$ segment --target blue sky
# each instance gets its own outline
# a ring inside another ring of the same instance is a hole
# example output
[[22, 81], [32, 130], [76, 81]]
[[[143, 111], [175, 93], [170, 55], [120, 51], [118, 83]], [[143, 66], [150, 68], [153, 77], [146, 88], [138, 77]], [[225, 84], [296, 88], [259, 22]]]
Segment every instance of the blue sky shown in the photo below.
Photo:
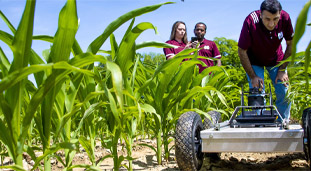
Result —
[[[206, 38], [212, 40], [216, 37], [224, 37], [230, 39], [238, 40], [244, 19], [251, 11], [259, 9], [262, 0], [185, 0], [184, 2], [175, 0], [175, 4], [164, 5], [157, 10], [153, 12], [142, 15], [136, 18], [135, 24], [142, 22], [150, 22], [157, 27], [159, 34], [156, 35], [153, 30], [148, 30], [142, 33], [137, 40], [137, 43], [154, 40], [164, 42], [168, 40], [170, 35], [172, 25], [175, 21], [180, 20], [186, 23], [188, 35], [188, 40], [193, 34], [193, 28], [196, 23], [200, 21], [207, 23], [207, 29]], [[80, 20], [80, 25], [76, 37], [77, 40], [81, 46], [84, 52], [90, 43], [103, 32], [110, 23], [120, 16], [132, 10], [146, 6], [160, 3], [168, 1], [150, 0], [77, 0], [77, 4], [78, 16]], [[65, 4], [66, 0], [37, 0], [35, 13], [34, 30], [34, 35], [49, 35], [53, 36], [56, 32], [58, 24], [58, 16], [61, 9]], [[17, 28], [23, 12], [26, 0], [0, 0], [0, 9], [12, 23]], [[280, 0], [284, 10], [290, 14], [293, 24], [295, 28], [296, 19], [307, 0]], [[42, 50], [49, 49], [51, 44], [43, 41], [33, 41], [32, 48], [42, 57]], [[308, 27], [307, 31], [298, 45], [298, 51], [304, 51], [310, 41], [311, 27]], [[129, 24], [129, 21], [114, 32], [118, 43], [120, 42]], [[12, 59], [12, 52], [4, 43], [0, 41], [0, 45], [11, 62]], [[145, 48], [137, 52], [146, 53], [150, 52], [163, 53], [163, 50], [158, 48]], [[0, 30], [11, 33], [5, 24], [0, 18]], [[110, 49], [109, 41], [107, 40], [101, 49], [106, 50]], [[310, 21], [310, 10], [309, 12], [308, 24]]]

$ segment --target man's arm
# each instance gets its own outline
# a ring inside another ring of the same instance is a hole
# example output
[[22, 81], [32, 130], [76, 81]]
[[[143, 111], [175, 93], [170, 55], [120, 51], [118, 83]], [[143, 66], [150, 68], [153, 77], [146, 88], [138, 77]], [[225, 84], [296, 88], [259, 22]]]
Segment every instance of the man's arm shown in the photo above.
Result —
[[[285, 82], [284, 85], [286, 88], [288, 84], [289, 79], [287, 73], [286, 74], [285, 70], [288, 64], [288, 62], [284, 63], [279, 67], [278, 73], [275, 80], [275, 82], [276, 84], [279, 79], [281, 82]], [[290, 55], [291, 57], [292, 41], [293, 40], [288, 40], [290, 41], [286, 41], [286, 46], [287, 44], [285, 52], [283, 59], [284, 60], [286, 60]]]
[[216, 64], [217, 66], [221, 66], [221, 60], [219, 58], [216, 62]]
[[[284, 60], [286, 60], [290, 55], [291, 57], [292, 42], [292, 40], [288, 40], [290, 41], [286, 41], [286, 45], [287, 45], [283, 59]], [[281, 71], [285, 69], [286, 69], [286, 68], [288, 64], [288, 62], [287, 62], [283, 64], [279, 67], [279, 71]]]
[[238, 51], [238, 52], [240, 59], [241, 63], [244, 69], [250, 78], [251, 79], [251, 83], [253, 87], [259, 87], [258, 82], [262, 83], [261, 84], [261, 87], [263, 87], [263, 80], [255, 74], [255, 73], [252, 67], [249, 59], [247, 54], [247, 50], [241, 49], [239, 46]]

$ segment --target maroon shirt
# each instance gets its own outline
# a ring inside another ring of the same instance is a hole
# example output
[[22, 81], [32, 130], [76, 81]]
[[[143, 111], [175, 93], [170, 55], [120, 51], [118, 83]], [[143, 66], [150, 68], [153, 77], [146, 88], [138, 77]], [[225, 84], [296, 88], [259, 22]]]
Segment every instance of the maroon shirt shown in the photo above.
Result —
[[184, 49], [186, 45], [186, 44], [182, 42], [180, 44], [178, 41], [174, 40], [170, 40], [166, 41], [166, 43], [178, 46], [178, 48], [163, 48], [164, 53], [166, 57], [166, 60], [169, 56], [174, 55], [178, 53]]
[[[215, 43], [212, 41], [205, 39], [200, 43], [200, 46], [198, 47], [203, 49], [200, 49], [198, 54], [201, 56], [208, 57], [217, 58], [215, 59], [220, 59], [221, 57], [220, 53]], [[212, 66], [214, 66], [214, 61], [206, 59], [200, 58], [198, 59], [202, 61], [208, 66], [206, 67], [204, 67], [200, 64], [198, 64], [199, 68], [199, 73], [200, 73], [206, 68]]]
[[270, 31], [265, 27], [260, 16], [262, 11], [258, 10], [248, 15], [245, 20], [242, 28], [238, 44], [239, 47], [243, 49], [247, 49], [247, 53], [249, 58], [252, 65], [265, 66], [273, 66], [277, 64], [277, 62], [283, 60], [284, 55], [282, 49], [281, 43], [284, 37], [286, 41], [287, 40], [292, 40], [294, 34], [292, 25], [290, 17], [288, 13], [282, 10], [280, 14], [280, 19], [277, 25], [274, 30]]

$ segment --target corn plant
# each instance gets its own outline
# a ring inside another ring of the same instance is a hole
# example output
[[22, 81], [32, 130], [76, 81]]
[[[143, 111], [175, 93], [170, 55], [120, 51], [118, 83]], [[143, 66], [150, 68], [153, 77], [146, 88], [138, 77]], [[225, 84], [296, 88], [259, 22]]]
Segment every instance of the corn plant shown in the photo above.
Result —
[[[311, 25], [311, 23], [307, 24], [307, 18], [309, 9], [311, 5], [311, 1], [308, 1], [303, 8], [300, 13], [297, 19], [295, 27], [295, 32], [292, 43], [292, 49], [291, 62], [288, 69], [291, 76], [295, 79], [291, 79], [291, 83], [289, 97], [293, 102], [293, 106], [292, 110], [296, 119], [300, 119], [303, 111], [306, 107], [310, 107], [310, 92], [311, 94], [310, 87], [310, 59], [311, 40], [306, 48], [305, 52], [297, 53], [297, 45], [299, 41], [305, 32], [305, 28]], [[305, 94], [302, 97], [301, 94]], [[283, 62], [288, 62], [287, 60]]]
[[[308, 25], [307, 24], [307, 15], [311, 5], [311, 1], [308, 1], [303, 8], [298, 17], [297, 20], [295, 27], [295, 34], [293, 39], [292, 50], [292, 57], [291, 55], [292, 62], [293, 64], [296, 57], [296, 53], [297, 45], [299, 41], [303, 35], [305, 31], [305, 29]], [[306, 91], [308, 91], [309, 83], [308, 69], [310, 65], [310, 57], [311, 41], [310, 41], [305, 51], [305, 61], [304, 65], [305, 75], [306, 84], [305, 85]], [[310, 26], [311, 22], [309, 25]]]
[[[148, 104], [150, 108], [149, 112], [153, 118], [154, 122], [151, 127], [157, 142], [157, 147], [152, 149], [156, 152], [158, 164], [161, 164], [162, 160], [162, 145], [164, 148], [164, 159], [168, 161], [170, 148], [169, 150], [168, 145], [173, 139], [171, 138], [176, 119], [180, 115], [180, 111], [187, 108], [190, 109], [192, 102], [194, 96], [209, 90], [217, 91], [213, 86], [206, 86], [202, 87], [197, 85], [191, 86], [192, 81], [195, 77], [194, 76], [195, 66], [202, 62], [195, 59], [198, 57], [197, 53], [191, 56], [189, 54], [197, 50], [189, 49], [179, 53], [171, 60], [166, 61], [158, 67], [152, 77], [143, 85], [138, 90], [136, 96], [144, 95], [144, 101]], [[188, 58], [192, 58], [193, 60], [182, 61]], [[146, 144], [141, 144], [147, 146]]]
[[[288, 96], [292, 103], [291, 114], [294, 119], [300, 120], [303, 110], [310, 106], [311, 95], [310, 93], [311, 91], [309, 86], [309, 89], [306, 89], [305, 70], [305, 52], [300, 52], [295, 55], [296, 57], [294, 67], [289, 69], [289, 73], [291, 74], [291, 83], [289, 86], [289, 91]], [[311, 70], [311, 68], [308, 68], [308, 76], [310, 76]], [[309, 83], [307, 84], [310, 84], [310, 80]]]

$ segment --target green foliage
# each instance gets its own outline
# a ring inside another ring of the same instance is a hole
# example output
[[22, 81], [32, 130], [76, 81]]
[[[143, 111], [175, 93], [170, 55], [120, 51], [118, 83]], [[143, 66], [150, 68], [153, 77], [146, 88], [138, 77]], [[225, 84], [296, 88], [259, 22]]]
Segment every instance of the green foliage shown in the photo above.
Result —
[[292, 79], [290, 81], [291, 83], [290, 88], [289, 99], [291, 99], [293, 105], [291, 110], [293, 115], [296, 119], [300, 119], [302, 115], [302, 112], [305, 108], [310, 107], [310, 96], [311, 92], [310, 87], [310, 65], [311, 59], [310, 55], [311, 45], [311, 40], [306, 48], [305, 52], [296, 53], [297, 48], [297, 44], [304, 34], [306, 27], [311, 25], [306, 23], [307, 22], [308, 12], [311, 6], [311, 1], [308, 1], [303, 8], [300, 13], [297, 19], [295, 27], [295, 34], [293, 40], [292, 48], [291, 63], [289, 66], [288, 70], [291, 75]]
[[215, 39], [214, 37], [214, 42], [215, 42], [221, 54], [222, 58], [221, 60], [222, 64], [222, 65], [227, 66], [240, 67], [242, 66], [238, 55], [238, 48], [237, 44], [238, 44], [235, 40], [229, 39], [223, 38], [225, 37], [219, 37], [221, 38], [216, 37]]
[[[22, 170], [22, 159], [23, 153], [29, 154], [35, 162], [33, 170], [51, 170], [50, 157], [54, 157], [68, 170], [75, 168], [84, 168], [88, 170], [99, 170], [98, 166], [104, 159], [112, 157], [114, 162], [114, 169], [118, 170], [123, 164], [123, 160], [128, 160], [130, 164], [126, 168], [132, 171], [132, 151], [135, 138], [149, 136], [156, 139], [157, 147], [149, 146], [156, 154], [159, 165], [161, 164], [163, 153], [165, 161], [169, 159], [170, 152], [169, 143], [174, 140], [172, 136], [176, 121], [182, 113], [192, 110], [206, 117], [209, 110], [221, 111], [223, 119], [228, 119], [235, 107], [240, 104], [241, 85], [248, 87], [245, 73], [239, 61], [236, 41], [223, 38], [214, 38], [222, 56], [222, 66], [209, 67], [199, 74], [197, 64], [202, 64], [195, 49], [188, 49], [181, 52], [170, 60], [166, 60], [164, 55], [155, 53], [141, 54], [136, 53], [137, 48], [154, 47], [160, 48], [173, 46], [161, 42], [149, 41], [137, 44], [136, 40], [144, 30], [152, 29], [157, 33], [156, 27], [149, 22], [135, 23], [135, 17], [155, 10], [171, 2], [149, 6], [131, 11], [114, 20], [88, 47], [87, 52], [83, 52], [75, 38], [78, 28], [76, 1], [68, 0], [59, 14], [58, 28], [54, 36], [40, 35], [32, 35], [33, 27], [35, 1], [27, 1], [23, 15], [17, 30], [0, 10], [0, 16], [10, 29], [12, 33], [6, 33], [0, 29], [0, 39], [10, 47], [14, 56], [12, 64], [8, 59], [0, 46], [0, 152], [1, 158], [8, 156], [12, 158], [14, 165], [0, 167], [18, 170]], [[292, 112], [297, 113], [310, 105], [310, 90], [309, 86], [310, 68], [310, 43], [305, 52], [296, 54], [295, 67], [289, 67], [292, 76], [289, 96], [293, 101]], [[74, 155], [79, 152], [79, 144], [87, 153], [91, 161], [92, 165], [72, 165]], [[47, 41], [51, 43], [51, 49], [45, 51], [41, 58], [31, 47], [33, 40]], [[116, 42], [113, 32], [124, 23], [132, 20], [120, 43]], [[103, 147], [112, 152], [100, 159], [95, 158], [95, 144], [100, 139]], [[304, 19], [299, 18], [296, 34], [301, 35], [306, 24]], [[107, 50], [99, 50], [109, 36], [111, 48]], [[127, 150], [126, 156], [118, 154], [118, 148], [121, 144]], [[311, 6], [308, 2], [300, 17], [306, 17], [306, 11]], [[55, 154], [61, 150], [65, 151], [65, 160]], [[35, 78], [35, 84], [27, 79], [32, 73]], [[34, 155], [38, 151], [42, 152], [41, 156]], [[100, 66], [94, 66], [95, 62], [99, 62]], [[106, 52], [107, 56], [97, 54]], [[298, 35], [294, 44], [299, 41]], [[45, 165], [40, 166], [43, 160]]]

